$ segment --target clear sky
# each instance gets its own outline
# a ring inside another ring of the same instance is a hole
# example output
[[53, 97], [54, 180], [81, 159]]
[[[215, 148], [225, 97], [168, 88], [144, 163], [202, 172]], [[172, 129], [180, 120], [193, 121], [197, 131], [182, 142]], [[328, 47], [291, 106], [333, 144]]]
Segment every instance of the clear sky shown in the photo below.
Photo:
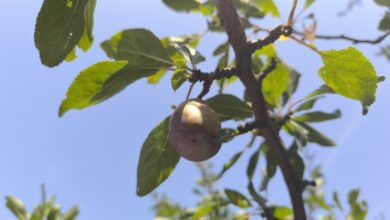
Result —
[[[87, 54], [80, 54], [77, 60], [52, 69], [41, 66], [33, 41], [35, 19], [42, 1], [10, 1], [0, 0], [0, 67], [0, 196], [13, 195], [24, 201], [30, 210], [40, 199], [40, 184], [45, 183], [49, 194], [57, 194], [57, 201], [67, 208], [75, 204], [81, 207], [80, 219], [106, 220], [111, 219], [152, 219], [152, 214], [149, 209], [153, 203], [150, 197], [140, 198], [136, 197], [136, 169], [140, 148], [149, 131], [166, 116], [171, 113], [170, 105], [182, 102], [186, 87], [174, 94], [170, 87], [170, 79], [166, 76], [158, 86], [147, 85], [145, 80], [137, 82], [112, 99], [97, 106], [81, 111], [71, 111], [60, 120], [57, 116], [57, 109], [68, 87], [80, 70], [98, 61], [108, 60], [98, 45], [116, 32], [126, 28], [143, 27], [151, 29], [157, 36], [178, 35], [204, 31], [206, 25], [201, 16], [175, 13], [166, 8], [160, 1], [136, 1], [132, 0], [98, 1], [95, 17], [95, 44]], [[339, 190], [344, 200], [347, 190], [361, 186], [363, 196], [369, 203], [370, 220], [382, 213], [390, 217], [389, 203], [390, 191], [389, 156], [390, 126], [388, 114], [390, 106], [388, 94], [390, 90], [388, 81], [380, 85], [376, 102], [371, 108], [368, 116], [362, 117], [360, 103], [332, 95], [316, 107], [330, 112], [339, 107], [343, 112], [343, 119], [317, 126], [339, 143], [337, 148], [323, 150], [314, 145], [308, 146], [317, 152], [318, 160], [323, 162], [327, 181], [326, 191]], [[347, 33], [354, 36], [373, 38], [380, 34], [376, 29], [379, 20], [384, 13], [384, 9], [373, 4], [371, 0], [362, 0], [362, 5], [342, 19], [336, 16], [337, 12], [346, 7], [347, 1], [331, 0], [319, 0], [311, 11], [316, 11], [320, 33]], [[321, 64], [320, 59], [309, 50], [290, 41], [276, 43], [282, 58], [303, 73], [303, 80], [298, 94], [302, 95], [318, 87], [321, 83], [316, 73]], [[158, 190], [187, 205], [193, 205], [195, 201], [190, 190], [198, 176], [197, 171], [192, 163], [182, 160], [173, 174]], [[237, 189], [246, 189], [245, 173], [246, 161], [242, 160], [223, 180], [219, 185]], [[249, 137], [242, 137], [225, 146], [217, 156], [211, 160], [217, 169], [245, 144]], [[372, 60], [379, 74], [389, 76], [389, 63], [384, 58], [376, 56], [378, 47], [359, 45], [359, 49]], [[285, 187], [277, 178], [270, 189], [271, 201], [288, 204]], [[219, 41], [226, 38], [224, 35], [208, 34], [200, 46], [201, 52], [208, 57]], [[320, 49], [344, 48], [349, 45], [344, 42], [322, 42], [316, 43]], [[13, 220], [0, 199], [0, 220]], [[282, 16], [286, 18], [291, 1], [279, 0]], [[206, 70], [214, 70], [215, 60], [211, 59], [200, 66]], [[228, 92], [242, 96], [241, 86], [229, 87]], [[281, 22], [268, 19], [261, 25], [270, 27]]]

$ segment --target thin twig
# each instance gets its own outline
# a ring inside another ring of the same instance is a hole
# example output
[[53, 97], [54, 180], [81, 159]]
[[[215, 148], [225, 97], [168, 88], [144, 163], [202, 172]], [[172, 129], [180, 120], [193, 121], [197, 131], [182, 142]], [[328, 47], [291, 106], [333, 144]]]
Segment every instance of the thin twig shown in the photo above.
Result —
[[195, 84], [196, 83], [191, 83], [191, 84], [187, 93], [186, 100], [188, 100], [190, 96], [192, 91]]
[[261, 84], [262, 82], [268, 75], [269, 74], [274, 70], [275, 70], [275, 69], [277, 65], [276, 58], [272, 58], [268, 67], [262, 71], [261, 75], [260, 75], [258, 80]]
[[290, 28], [293, 24], [295, 11], [298, 3], [298, 0], [294, 0], [292, 8], [290, 12], [287, 24], [287, 26], [290, 26]]
[[237, 75], [236, 68], [232, 67], [230, 68], [218, 69], [214, 72], [209, 73], [200, 71], [201, 70], [192, 70], [192, 74], [188, 80], [192, 83], [201, 82], [203, 82], [203, 88], [201, 92], [198, 96], [199, 99], [202, 99], [210, 90], [213, 81], [216, 80], [233, 77], [231, 76], [236, 75]]
[[[390, 35], [390, 31], [388, 31], [386, 32], [375, 39], [359, 39], [344, 35], [345, 34], [337, 35], [316, 35], [315, 37], [316, 39], [325, 40], [344, 40], [352, 42], [354, 44], [373, 44], [373, 45], [381, 43], [384, 40]], [[294, 30], [294, 34], [301, 35], [299, 36], [304, 36], [304, 33], [299, 31]]]
[[295, 36], [291, 36], [289, 37], [298, 43], [306, 47], [314, 52], [318, 54], [321, 54], [321, 52], [316, 48], [312, 45], [307, 44], [307, 43], [302, 40], [295, 37]]
[[256, 41], [251, 43], [250, 48], [250, 52], [253, 53], [253, 52], [262, 48], [265, 46], [266, 46], [273, 43], [279, 39], [282, 35], [286, 36], [290, 36], [291, 35], [293, 31], [291, 27], [291, 26], [280, 25], [269, 31], [267, 36]]
[[205, 82], [204, 80], [203, 87], [203, 88], [201, 92], [198, 96], [198, 97], [196, 98], [201, 99], [209, 92], [213, 81], [211, 80], [206, 80]]

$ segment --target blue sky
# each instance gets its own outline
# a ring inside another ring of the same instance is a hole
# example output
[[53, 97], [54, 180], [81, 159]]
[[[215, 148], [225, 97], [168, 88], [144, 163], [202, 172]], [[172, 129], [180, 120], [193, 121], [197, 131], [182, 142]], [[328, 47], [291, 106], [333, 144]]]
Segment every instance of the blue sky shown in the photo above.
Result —
[[[13, 195], [23, 200], [30, 210], [40, 199], [39, 185], [45, 183], [49, 194], [57, 194], [57, 201], [67, 208], [75, 204], [81, 207], [80, 219], [104, 220], [109, 219], [152, 219], [152, 214], [149, 210], [152, 204], [151, 197], [137, 198], [135, 191], [137, 162], [141, 145], [151, 129], [171, 112], [170, 106], [181, 102], [185, 95], [185, 87], [175, 94], [171, 89], [169, 77], [165, 77], [158, 86], [147, 85], [145, 80], [139, 81], [114, 98], [99, 105], [82, 111], [72, 111], [59, 120], [57, 116], [57, 109], [69, 85], [80, 70], [98, 61], [107, 60], [98, 44], [118, 31], [127, 28], [142, 27], [150, 29], [158, 36], [177, 35], [199, 32], [205, 30], [205, 22], [200, 15], [177, 14], [169, 10], [159, 1], [98, 1], [95, 17], [95, 44], [87, 54], [80, 54], [76, 61], [51, 69], [41, 66], [33, 41], [35, 19], [42, 1], [10, 1], [0, 0], [0, 25], [2, 29], [0, 51], [0, 97], [2, 102], [0, 110], [0, 196]], [[386, 96], [390, 90], [388, 81], [379, 86], [377, 101], [371, 108], [368, 116], [362, 117], [359, 103], [332, 95], [316, 107], [329, 112], [339, 107], [343, 112], [343, 119], [317, 126], [338, 142], [338, 148], [324, 149], [314, 145], [308, 147], [317, 152], [317, 159], [322, 162], [327, 180], [326, 192], [336, 189], [344, 196], [348, 190], [355, 187], [361, 187], [363, 196], [369, 203], [370, 220], [382, 213], [389, 217], [390, 176], [388, 170], [390, 166], [389, 154], [390, 128], [388, 116], [389, 100]], [[364, 38], [373, 38], [380, 34], [375, 28], [384, 11], [369, 0], [362, 1], [363, 7], [359, 7], [342, 20], [335, 14], [346, 6], [347, 1], [330, 1], [320, 0], [311, 10], [317, 12], [320, 33], [346, 33]], [[320, 59], [308, 49], [289, 41], [276, 43], [282, 58], [303, 73], [303, 78], [297, 99], [322, 84], [316, 73], [321, 64]], [[190, 190], [199, 174], [193, 164], [182, 159], [173, 174], [158, 190], [187, 205], [192, 205], [195, 201]], [[245, 159], [223, 178], [219, 186], [240, 189], [245, 189]], [[217, 169], [245, 144], [249, 137], [242, 137], [223, 147], [220, 153], [211, 160]], [[388, 75], [389, 63], [384, 58], [375, 56], [379, 48], [367, 45], [358, 45], [359, 49], [370, 58], [380, 75]], [[285, 187], [277, 176], [270, 190], [271, 201], [288, 204]], [[201, 52], [208, 57], [221, 39], [226, 39], [224, 35], [208, 34], [200, 46]], [[334, 41], [330, 42], [318, 41], [317, 46], [321, 49], [339, 49], [350, 45], [346, 42]], [[0, 201], [0, 219], [13, 220], [11, 216]], [[206, 70], [214, 70], [216, 59], [210, 59], [200, 67]], [[289, 3], [279, 0], [283, 19], [287, 17]], [[242, 95], [241, 86], [235, 85], [228, 89], [229, 93]], [[281, 22], [270, 19], [261, 24], [270, 27]]]

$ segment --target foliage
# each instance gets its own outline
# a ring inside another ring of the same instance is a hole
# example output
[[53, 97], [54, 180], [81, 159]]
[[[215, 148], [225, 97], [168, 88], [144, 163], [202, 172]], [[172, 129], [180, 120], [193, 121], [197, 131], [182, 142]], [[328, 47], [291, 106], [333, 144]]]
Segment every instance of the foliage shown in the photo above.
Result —
[[[298, 1], [294, 1], [287, 23], [271, 29], [264, 28], [260, 22], [267, 16], [274, 18], [284, 17], [273, 0], [162, 0], [165, 5], [176, 12], [201, 14], [207, 21], [207, 32], [159, 38], [149, 30], [138, 28], [124, 29], [100, 44], [109, 60], [99, 62], [81, 71], [70, 87], [59, 109], [59, 117], [71, 109], [82, 109], [93, 106], [111, 98], [136, 81], [146, 78], [150, 84], [157, 84], [164, 75], [171, 74], [171, 84], [174, 92], [187, 82], [191, 83], [188, 96], [194, 83], [203, 82], [204, 87], [198, 98], [203, 98], [209, 91], [213, 81], [218, 81], [219, 94], [205, 100], [220, 116], [229, 126], [222, 130], [221, 137], [224, 142], [229, 142], [237, 136], [252, 133], [252, 142], [232, 156], [218, 174], [210, 173], [205, 165], [199, 165], [203, 175], [199, 183], [200, 189], [194, 191], [202, 197], [195, 209], [189, 210], [162, 197], [157, 197], [157, 204], [154, 208], [159, 219], [248, 219], [251, 214], [247, 208], [253, 208], [268, 219], [290, 219], [298, 215], [305, 216], [304, 210], [296, 208], [306, 205], [311, 214], [320, 208], [327, 213], [321, 219], [336, 219], [334, 209], [344, 210], [335, 192], [332, 205], [326, 201], [319, 184], [315, 187], [301, 187], [308, 183], [307, 178], [316, 180], [322, 176], [318, 167], [312, 171], [312, 175], [308, 176], [307, 161], [302, 157], [308, 144], [330, 147], [337, 146], [335, 142], [312, 125], [341, 117], [341, 111], [325, 112], [314, 108], [317, 102], [328, 95], [337, 94], [360, 102], [363, 108], [363, 114], [367, 114], [369, 106], [374, 104], [378, 83], [385, 79], [378, 75], [372, 63], [356, 47], [348, 47], [344, 49], [323, 51], [315, 47], [315, 39], [347, 40], [353, 43], [380, 44], [390, 33], [389, 16], [390, 2], [386, 0], [374, 0], [378, 5], [388, 9], [377, 28], [385, 34], [374, 40], [362, 40], [344, 36], [316, 35], [316, 22], [313, 13], [306, 17], [315, 23], [301, 32], [293, 29], [300, 26], [298, 17], [306, 13], [318, 1], [306, 0], [299, 14], [294, 14]], [[93, 42], [93, 16], [96, 0], [70, 0], [66, 1], [44, 0], [35, 28], [35, 42], [43, 64], [49, 67], [57, 66], [64, 60], [70, 62], [75, 59], [77, 46], [86, 52]], [[137, 195], [144, 196], [152, 192], [170, 176], [180, 158], [169, 142], [169, 116], [152, 130], [142, 146], [137, 175]], [[295, 97], [302, 74], [280, 57], [274, 44], [280, 39], [289, 39], [309, 48], [323, 60], [323, 67], [317, 71], [324, 84], [314, 91], [302, 97]], [[214, 190], [213, 185], [248, 151], [252, 151], [247, 170], [248, 195], [233, 189]], [[225, 30], [230, 39], [214, 46], [213, 56], [219, 57], [215, 72], [203, 72], [197, 65], [207, 59], [196, 49], [206, 33], [225, 34]], [[293, 208], [271, 204], [264, 194], [277, 171], [279, 166], [285, 179], [293, 202]], [[348, 197], [350, 211], [346, 218], [350, 220], [366, 218], [367, 203], [358, 200], [359, 190], [352, 190]], [[234, 94], [226, 94], [224, 88], [235, 81], [241, 80], [246, 88], [241, 98]], [[261, 183], [257, 185], [253, 180], [260, 160], [266, 161]], [[260, 32], [266, 32], [267, 36], [250, 43], [244, 33], [256, 35]], [[15, 205], [13, 210], [18, 215], [28, 215], [17, 210], [22, 210], [17, 201], [10, 199]], [[381, 46], [381, 54], [390, 57], [389, 46]], [[244, 215], [230, 208], [231, 203], [243, 210]], [[279, 137], [289, 136], [285, 142], [290, 142], [290, 147], [286, 147]], [[243, 126], [231, 127], [235, 122], [247, 123]], [[258, 138], [262, 140], [258, 147], [252, 146]], [[236, 57], [232, 59], [232, 48]]]
[[42, 187], [42, 202], [34, 208], [33, 212], [29, 213], [28, 212], [21, 201], [15, 197], [11, 196], [6, 196], [6, 205], [16, 218], [20, 220], [75, 220], [79, 213], [79, 209], [76, 205], [65, 212], [61, 212], [61, 206], [55, 203], [55, 197], [52, 197], [46, 200], [46, 192], [44, 187]]

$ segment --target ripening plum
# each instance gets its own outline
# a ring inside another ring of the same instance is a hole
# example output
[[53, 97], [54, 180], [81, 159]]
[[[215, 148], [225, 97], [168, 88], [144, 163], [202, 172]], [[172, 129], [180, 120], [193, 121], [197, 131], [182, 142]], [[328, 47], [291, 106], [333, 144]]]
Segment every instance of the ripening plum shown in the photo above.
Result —
[[221, 128], [221, 122], [218, 114], [203, 101], [199, 99], [191, 99], [184, 102], [179, 106], [177, 108], [171, 117], [169, 129], [169, 140], [179, 155], [191, 161], [197, 162], [207, 160], [217, 154], [221, 147], [222, 143], [220, 134]]

